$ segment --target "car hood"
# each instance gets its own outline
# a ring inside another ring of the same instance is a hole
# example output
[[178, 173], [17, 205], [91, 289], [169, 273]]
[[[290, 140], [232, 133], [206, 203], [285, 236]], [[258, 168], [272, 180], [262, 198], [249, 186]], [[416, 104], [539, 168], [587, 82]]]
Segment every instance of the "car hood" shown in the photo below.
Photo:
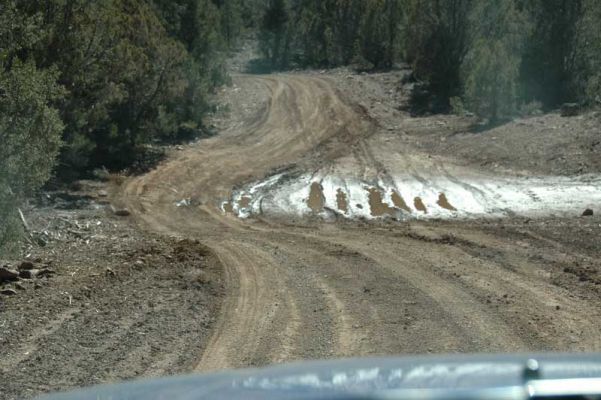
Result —
[[601, 354], [572, 355], [560, 354], [524, 354], [520, 355], [474, 356], [443, 356], [355, 359], [338, 361], [310, 362], [265, 368], [148, 380], [96, 387], [69, 393], [44, 396], [45, 400], [91, 399], [170, 400], [207, 399], [367, 399], [426, 398], [462, 398], [471, 397], [470, 393], [484, 393], [493, 397], [500, 394], [500, 398], [528, 398], [528, 381], [543, 382], [557, 380], [570, 380], [580, 388], [583, 384], [578, 379], [601, 378]]

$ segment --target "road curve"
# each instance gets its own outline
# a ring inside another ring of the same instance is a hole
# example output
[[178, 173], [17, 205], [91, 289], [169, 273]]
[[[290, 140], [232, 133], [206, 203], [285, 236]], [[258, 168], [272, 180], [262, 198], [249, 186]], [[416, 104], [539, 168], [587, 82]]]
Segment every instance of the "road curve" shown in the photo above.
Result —
[[[125, 181], [118, 197], [143, 228], [172, 236], [197, 239], [210, 248], [222, 265], [227, 293], [211, 340], [199, 359], [198, 370], [205, 371], [264, 365], [303, 359], [438, 352], [476, 352], [538, 350], [601, 350], [601, 338], [598, 334], [599, 301], [574, 297], [566, 288], [553, 284], [547, 263], [511, 238], [459, 222], [366, 223], [349, 221], [326, 221], [316, 218], [300, 221], [253, 218], [244, 221], [221, 209], [237, 187], [266, 178], [278, 170], [296, 168], [305, 171], [336, 167], [336, 161], [351, 154], [365, 171], [380, 169], [373, 157], [370, 138], [378, 133], [376, 125], [356, 106], [345, 101], [328, 80], [301, 75], [235, 76], [238, 97], [262, 92], [265, 101], [247, 116], [243, 110], [231, 109], [245, 117], [215, 137], [199, 142], [174, 155], [148, 174]], [[544, 248], [546, 258], [565, 257], [567, 250], [559, 244]]]

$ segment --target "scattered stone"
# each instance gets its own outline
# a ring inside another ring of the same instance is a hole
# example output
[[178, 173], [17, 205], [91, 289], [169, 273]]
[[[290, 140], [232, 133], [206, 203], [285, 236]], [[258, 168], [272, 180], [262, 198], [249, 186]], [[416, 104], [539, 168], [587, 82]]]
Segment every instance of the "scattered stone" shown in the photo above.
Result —
[[23, 279], [33, 279], [38, 275], [40, 271], [36, 269], [24, 269], [19, 272], [19, 277]]
[[110, 268], [107, 268], [106, 271], [106, 275], [109, 276], [115, 277], [116, 275], [115, 271]]
[[140, 260], [137, 260], [135, 263], [135, 265], [140, 266], [144, 266], [145, 262], [144, 264], [144, 261]]
[[580, 107], [578, 103], [566, 103], [561, 106], [561, 116], [564, 117], [569, 117], [576, 116], [578, 115], [580, 111]]
[[26, 270], [30, 270], [35, 269], [35, 266], [33, 262], [29, 261], [22, 261], [18, 267], [17, 267], [19, 271]]
[[13, 289], [7, 288], [9, 289], [6, 289], [0, 290], [0, 294], [3, 295], [8, 296], [12, 296], [17, 295], [17, 292]]
[[106, 168], [102, 167], [104, 168], [96, 169], [93, 171], [93, 175], [98, 179], [102, 181], [107, 181], [110, 179], [110, 175], [109, 171]]
[[83, 189], [83, 185], [81, 181], [75, 181], [71, 183], [69, 187], [71, 191], [80, 191]]
[[5, 267], [1, 267], [0, 270], [0, 283], [3, 282], [15, 281], [19, 279], [19, 274], [17, 271], [9, 269]]
[[187, 207], [191, 205], [191, 200], [189, 199], [184, 199], [176, 203], [176, 206], [179, 207]]
[[582, 216], [594, 216], [594, 211], [591, 209], [587, 209], [583, 212]]
[[126, 208], [117, 208], [111, 205], [111, 209], [113, 213], [117, 216], [121, 216], [124, 217], [129, 216], [131, 215], [130, 211]]
[[36, 276], [36, 277], [40, 278], [45, 277], [49, 277], [57, 273], [55, 271], [48, 268], [45, 268], [40, 270], [39, 271]]
[[19, 290], [24, 291], [26, 290], [26, 288], [22, 283], [18, 282], [17, 281], [14, 285], [15, 288]]
[[98, 196], [101, 197], [108, 197], [108, 192], [105, 190], [99, 190], [98, 192]]

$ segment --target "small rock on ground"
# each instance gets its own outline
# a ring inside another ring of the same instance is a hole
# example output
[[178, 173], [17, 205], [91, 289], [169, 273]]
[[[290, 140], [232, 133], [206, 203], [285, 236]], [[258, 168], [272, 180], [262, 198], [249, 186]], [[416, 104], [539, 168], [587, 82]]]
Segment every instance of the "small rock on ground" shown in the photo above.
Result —
[[30, 270], [35, 269], [35, 266], [33, 262], [29, 261], [24, 261], [20, 263], [20, 265], [16, 268], [21, 271], [24, 270]]
[[17, 271], [12, 270], [5, 267], [1, 267], [0, 270], [0, 282], [13, 281], [18, 280], [19, 274]]
[[39, 273], [40, 271], [36, 269], [24, 269], [26, 270], [21, 270], [19, 274], [19, 277], [25, 279], [32, 279], [36, 277]]
[[111, 206], [111, 209], [116, 216], [124, 216], [122, 217], [128, 216], [131, 214], [129, 210], [126, 208], [117, 208], [113, 206]]

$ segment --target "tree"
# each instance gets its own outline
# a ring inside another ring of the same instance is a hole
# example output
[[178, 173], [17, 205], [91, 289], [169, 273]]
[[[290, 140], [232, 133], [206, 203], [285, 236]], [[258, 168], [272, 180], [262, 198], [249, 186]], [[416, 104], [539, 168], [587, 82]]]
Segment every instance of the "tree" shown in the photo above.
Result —
[[20, 54], [35, 45], [39, 37], [39, 16], [25, 17], [19, 13], [15, 2], [11, 1], [0, 6], [0, 43], [7, 44], [0, 49], [0, 239], [0, 252], [7, 249], [7, 245], [16, 235], [18, 228], [17, 208], [24, 197], [30, 194], [44, 184], [50, 175], [55, 164], [61, 141], [60, 137], [63, 127], [58, 111], [54, 106], [64, 95], [64, 91], [57, 83], [57, 69], [39, 70], [32, 59], [21, 60]]
[[513, 114], [517, 105], [520, 68], [524, 43], [527, 33], [527, 23], [523, 14], [516, 8], [513, 0], [491, 0], [476, 3], [470, 13], [469, 20], [472, 29], [470, 47], [463, 64], [463, 70], [465, 86], [465, 96], [469, 108], [480, 116], [494, 123]]
[[285, 0], [270, 0], [264, 15], [261, 26], [260, 38], [261, 44], [261, 50], [266, 59], [268, 59], [273, 67], [279, 68], [285, 67], [288, 61], [288, 44], [287, 35], [289, 16], [288, 5]]
[[553, 108], [563, 102], [576, 100], [577, 91], [573, 84], [573, 78], [576, 66], [576, 55], [574, 43], [576, 39], [578, 24], [582, 17], [582, 0], [528, 0], [524, 2], [524, 10], [532, 25], [532, 33], [527, 40], [521, 70], [522, 97], [526, 103], [534, 100], [541, 101], [547, 108]]
[[422, 81], [428, 82], [430, 89], [439, 99], [441, 109], [446, 111], [449, 107], [449, 98], [463, 95], [461, 68], [470, 46], [470, 27], [469, 14], [474, 4], [474, 0], [408, 0], [405, 27], [405, 57], [412, 67], [416, 78]]
[[399, 0], [385, 0], [381, 1], [371, 1], [365, 3], [366, 9], [362, 16], [358, 39], [359, 46], [355, 49], [355, 57], [365, 61], [374, 68], [379, 69], [390, 69], [400, 54], [400, 38], [401, 30], [400, 28], [403, 17], [402, 7]]
[[240, 0], [219, 0], [218, 5], [220, 12], [221, 19], [220, 23], [221, 27], [221, 33], [228, 48], [232, 48], [235, 43], [235, 41], [240, 35], [242, 28], [242, 6]]
[[56, 164], [62, 135], [63, 143], [59, 160], [61, 176], [77, 178], [93, 167], [104, 166], [114, 170], [132, 166], [150, 142], [200, 134], [203, 130], [202, 119], [210, 109], [209, 96], [216, 86], [226, 81], [223, 55], [239, 33], [239, 0], [43, 0], [4, 0], [0, 7], [0, 245], [8, 236], [7, 218], [14, 220], [14, 210], [20, 200], [45, 183]]
[[575, 48], [576, 65], [573, 78], [575, 90], [579, 95], [577, 98], [585, 104], [599, 106], [601, 103], [601, 3], [595, 0], [584, 0], [582, 16], [577, 26], [577, 32], [573, 44]]

